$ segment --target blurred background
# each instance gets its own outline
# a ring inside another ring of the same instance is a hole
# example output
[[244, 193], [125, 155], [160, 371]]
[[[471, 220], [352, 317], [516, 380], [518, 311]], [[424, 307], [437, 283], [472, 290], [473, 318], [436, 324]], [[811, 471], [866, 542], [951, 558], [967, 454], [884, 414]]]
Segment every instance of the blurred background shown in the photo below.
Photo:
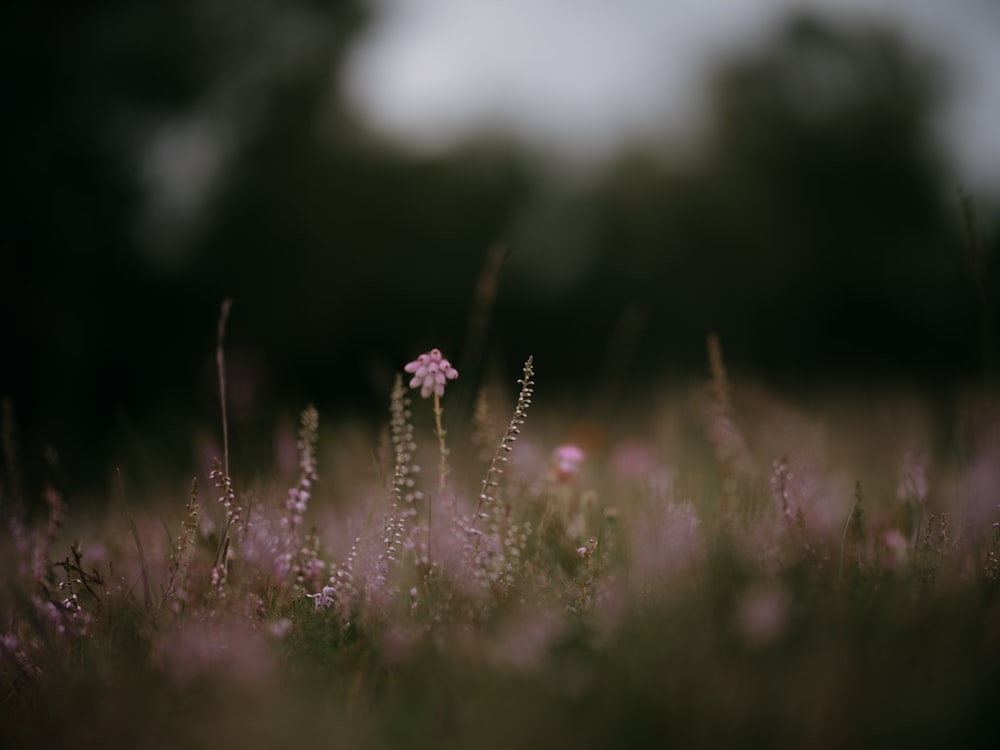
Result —
[[80, 493], [101, 490], [114, 466], [134, 463], [139, 452], [191, 476], [193, 426], [219, 432], [214, 349], [221, 302], [233, 299], [227, 335], [233, 428], [270, 430], [312, 400], [326, 420], [384, 415], [392, 375], [419, 352], [439, 346], [462, 371], [454, 409], [467, 408], [477, 383], [494, 376], [512, 385], [527, 354], [535, 354], [539, 386], [626, 399], [667, 381], [703, 376], [706, 334], [718, 332], [731, 369], [782, 386], [898, 382], [935, 391], [992, 381], [997, 341], [1000, 150], [995, 123], [1000, 110], [1000, 6], [992, 0], [745, 0], [618, 1], [578, 0], [97, 0], [88, 3], [12, 2], [0, 9], [0, 140], [4, 182], [0, 216], [0, 389], [17, 426], [16, 442], [28, 476], [57, 472]]

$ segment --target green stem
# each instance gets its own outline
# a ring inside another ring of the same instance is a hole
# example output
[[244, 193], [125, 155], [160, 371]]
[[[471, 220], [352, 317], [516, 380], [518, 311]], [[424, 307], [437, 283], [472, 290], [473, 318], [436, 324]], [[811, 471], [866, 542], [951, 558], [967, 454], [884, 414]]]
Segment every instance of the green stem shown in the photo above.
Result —
[[840, 549], [838, 572], [838, 579], [843, 582], [844, 574], [844, 561], [846, 542], [851, 522], [854, 516], [855, 506], [852, 506], [845, 525], [842, 537], [842, 541]]
[[[444, 500], [446, 489], [446, 477], [448, 469], [447, 459], [448, 451], [445, 440], [445, 432], [442, 424], [443, 408], [440, 401], [440, 397], [436, 391], [434, 397], [434, 411], [436, 430], [439, 443], [440, 458], [439, 471], [439, 496]], [[428, 560], [431, 560], [431, 535], [432, 503], [429, 497], [428, 502], [428, 536], [427, 540]]]
[[841, 543], [838, 575], [838, 579], [842, 582], [844, 579], [844, 562], [847, 540], [851, 525], [860, 512], [862, 499], [861, 488], [861, 483], [858, 481], [855, 488], [855, 502], [852, 506], [845, 525]]
[[439, 442], [440, 455], [439, 478], [439, 489], [443, 497], [446, 486], [447, 462], [447, 455], [448, 453], [445, 440], [445, 432], [442, 425], [442, 421], [443, 409], [440, 403], [440, 398], [436, 392], [434, 398], [434, 411], [436, 426], [436, 431]]

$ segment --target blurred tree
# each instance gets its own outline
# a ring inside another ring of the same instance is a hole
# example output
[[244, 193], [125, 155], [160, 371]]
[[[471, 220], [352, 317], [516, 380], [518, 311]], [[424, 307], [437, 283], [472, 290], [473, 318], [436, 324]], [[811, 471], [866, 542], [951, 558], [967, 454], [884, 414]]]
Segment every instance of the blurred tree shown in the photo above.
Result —
[[657, 341], [676, 341], [693, 357], [708, 330], [718, 330], [728, 353], [747, 366], [784, 376], [893, 375], [921, 380], [965, 374], [975, 365], [974, 311], [969, 304], [970, 280], [963, 266], [959, 215], [945, 161], [931, 131], [944, 83], [938, 68], [887, 31], [796, 16], [763, 49], [721, 67], [714, 81], [714, 114], [700, 157], [687, 169], [652, 166], [634, 158], [622, 161], [600, 199], [607, 208], [607, 244], [630, 269], [631, 285], [652, 309]]
[[[168, 258], [183, 258], [190, 245], [193, 210], [178, 216], [177, 206], [192, 201], [190, 177], [239, 145], [280, 101], [275, 92], [310, 68], [328, 76], [361, 17], [354, 0], [334, 3], [212, 0], [156, 0], [141, 3], [106, 0], [89, 3], [7, 3], [0, 10], [0, 88], [5, 93], [0, 152], [5, 177], [0, 224], [0, 314], [4, 323], [0, 392], [11, 397], [24, 432], [27, 461], [41, 454], [40, 445], [61, 446], [71, 474], [89, 479], [108, 470], [108, 435], [121, 430], [120, 417], [170, 413], [178, 403], [192, 404], [191, 392], [177, 383], [195, 384], [189, 354], [211, 340], [211, 327], [222, 295], [208, 302], [198, 297], [188, 275], [163, 276]], [[218, 123], [216, 141], [191, 139], [192, 122]], [[164, 134], [181, 132], [172, 149]]]
[[[500, 286], [487, 352], [498, 352], [505, 377], [515, 377], [526, 354], [534, 353], [546, 381], [590, 385], [625, 376], [635, 340], [644, 373], [703, 371], [705, 333], [716, 330], [734, 362], [780, 376], [883, 369], [916, 376], [965, 374], [975, 360], [974, 305], [951, 183], [929, 128], [942, 86], [935, 68], [894, 36], [878, 30], [796, 18], [760, 49], [723, 67], [713, 83], [714, 113], [700, 152], [677, 161], [637, 151], [592, 185], [554, 185], [512, 145], [482, 140], [435, 159], [412, 157], [380, 143], [356, 122], [338, 89], [340, 63], [367, 20], [360, 1], [104, 0], [87, 4], [6, 4], [0, 11], [0, 83], [5, 97], [0, 146], [5, 172], [0, 230], [0, 313], [4, 328], [0, 394], [10, 395], [24, 432], [25, 457], [40, 456], [46, 442], [60, 449], [72, 482], [96, 484], [144, 439], [188, 472], [191, 423], [215, 425], [214, 326], [222, 298], [235, 299], [229, 330], [235, 420], [269, 429], [276, 410], [295, 411], [305, 403], [381, 414], [392, 371], [419, 351], [439, 345], [457, 362], [483, 257], [494, 241], [510, 240], [511, 258]], [[996, 278], [995, 253], [979, 265]], [[995, 233], [983, 230], [983, 248], [993, 247]]]
[[435, 344], [457, 353], [483, 255], [503, 233], [511, 206], [532, 178], [513, 148], [473, 145], [452, 157], [416, 160], [375, 141], [358, 125], [338, 90], [342, 57], [367, 20], [360, 1], [160, 0], [138, 3], [106, 0], [84, 6], [8, 5], [0, 12], [0, 73], [6, 97], [1, 145], [5, 174], [0, 291], [5, 353], [0, 392], [11, 396], [31, 459], [48, 443], [62, 450], [65, 470], [78, 485], [100, 485], [113, 464], [141, 453], [190, 467], [191, 423], [214, 426], [218, 412], [214, 368], [215, 321], [223, 298], [235, 300], [228, 335], [233, 419], [243, 435], [270, 431], [277, 410], [295, 413], [309, 399], [325, 407], [383, 413], [393, 367]]

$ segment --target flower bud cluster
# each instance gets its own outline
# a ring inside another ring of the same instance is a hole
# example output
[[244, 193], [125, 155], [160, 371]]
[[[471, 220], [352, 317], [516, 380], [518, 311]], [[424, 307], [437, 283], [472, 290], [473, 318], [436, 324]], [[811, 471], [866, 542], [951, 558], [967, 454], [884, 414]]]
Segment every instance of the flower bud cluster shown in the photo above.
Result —
[[307, 594], [307, 597], [313, 599], [316, 610], [323, 610], [336, 605], [346, 624], [351, 610], [356, 602], [357, 596], [354, 570], [361, 543], [361, 537], [355, 539], [347, 559], [335, 568], [326, 585], [317, 594]]
[[433, 393], [439, 397], [443, 396], [446, 381], [457, 379], [458, 371], [452, 367], [449, 361], [443, 357], [441, 351], [435, 348], [428, 353], [419, 355], [417, 359], [406, 364], [403, 370], [414, 375], [409, 384], [411, 388], [420, 388], [422, 398], [429, 398]]

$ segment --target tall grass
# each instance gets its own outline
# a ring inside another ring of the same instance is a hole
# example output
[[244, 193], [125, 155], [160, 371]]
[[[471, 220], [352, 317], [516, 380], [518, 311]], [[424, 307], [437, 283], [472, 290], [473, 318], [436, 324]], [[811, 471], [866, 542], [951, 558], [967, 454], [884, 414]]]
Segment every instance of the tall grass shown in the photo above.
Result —
[[[116, 510], [103, 538], [78, 538], [94, 524], [66, 527], [62, 499], [50, 488], [46, 516], [32, 521], [25, 513], [11, 410], [4, 406], [4, 531], [0, 548], [4, 577], [0, 610], [0, 735], [4, 747], [290, 747], [294, 746], [577, 747], [761, 746], [765, 747], [964, 746], [996, 740], [996, 698], [1000, 693], [1000, 420], [978, 418], [961, 459], [935, 443], [919, 404], [885, 406], [893, 426], [883, 435], [867, 411], [800, 409], [726, 372], [720, 341], [712, 337], [706, 383], [669, 394], [607, 424], [585, 446], [568, 443], [564, 430], [576, 415], [556, 411], [537, 424], [527, 415], [535, 390], [534, 358], [525, 363], [511, 419], [505, 428], [496, 415], [515, 389], [490, 385], [477, 398], [473, 425], [450, 424], [446, 449], [441, 393], [436, 393], [434, 430], [421, 430], [401, 376], [390, 394], [388, 429], [373, 464], [337, 456], [336, 426], [322, 433], [315, 408], [302, 413], [297, 476], [252, 485], [222, 459], [175, 507]], [[324, 465], [356, 466], [350, 494], [323, 489]], [[219, 330], [219, 366], [224, 400], [223, 334], [226, 309]], [[154, 523], [158, 512], [176, 519], [167, 534]], [[442, 465], [429, 482], [419, 469], [428, 460]], [[215, 499], [200, 498], [199, 486], [213, 487]], [[545, 400], [544, 364], [538, 398]]]

